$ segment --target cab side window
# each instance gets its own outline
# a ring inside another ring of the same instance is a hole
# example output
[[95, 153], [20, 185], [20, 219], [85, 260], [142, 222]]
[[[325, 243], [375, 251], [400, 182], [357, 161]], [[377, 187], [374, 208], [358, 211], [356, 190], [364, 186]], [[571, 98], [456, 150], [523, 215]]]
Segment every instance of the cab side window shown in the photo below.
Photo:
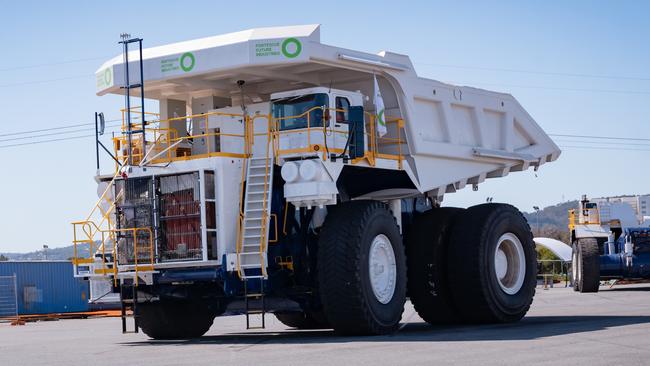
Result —
[[348, 120], [348, 115], [350, 104], [349, 100], [347, 98], [343, 97], [336, 97], [336, 122], [339, 123], [347, 122]]

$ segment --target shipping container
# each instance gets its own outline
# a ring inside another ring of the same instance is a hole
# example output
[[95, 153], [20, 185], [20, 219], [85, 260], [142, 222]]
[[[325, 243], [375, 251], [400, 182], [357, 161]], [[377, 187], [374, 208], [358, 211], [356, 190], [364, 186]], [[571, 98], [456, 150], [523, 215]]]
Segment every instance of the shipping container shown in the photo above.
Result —
[[16, 291], [18, 310], [19, 315], [73, 312], [80, 312], [89, 310], [88, 298], [89, 294], [89, 285], [87, 281], [73, 277], [73, 264], [69, 261], [9, 261], [0, 263], [0, 276], [9, 276], [16, 275]]

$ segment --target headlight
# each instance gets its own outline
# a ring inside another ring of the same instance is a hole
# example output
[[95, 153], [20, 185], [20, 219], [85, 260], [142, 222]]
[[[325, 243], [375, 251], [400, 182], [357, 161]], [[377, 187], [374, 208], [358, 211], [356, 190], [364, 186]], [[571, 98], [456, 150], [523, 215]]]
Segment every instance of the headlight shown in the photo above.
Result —
[[299, 169], [296, 163], [292, 162], [287, 162], [282, 166], [281, 171], [281, 175], [285, 182], [289, 183], [293, 182], [298, 179], [299, 175]]
[[306, 160], [301, 163], [299, 170], [300, 176], [304, 181], [312, 181], [316, 180], [320, 177], [321, 167], [315, 162], [311, 160]]

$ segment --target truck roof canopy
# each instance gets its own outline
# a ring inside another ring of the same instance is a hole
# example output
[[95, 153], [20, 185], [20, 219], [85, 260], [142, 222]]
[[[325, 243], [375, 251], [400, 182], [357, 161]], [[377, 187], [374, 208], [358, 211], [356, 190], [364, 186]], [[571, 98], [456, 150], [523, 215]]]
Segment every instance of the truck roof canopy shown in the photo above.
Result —
[[[143, 66], [146, 97], [158, 99], [184, 99], [189, 95], [206, 94], [227, 97], [239, 92], [235, 81], [246, 80], [247, 94], [254, 93], [261, 95], [319, 85], [339, 85], [369, 78], [367, 73], [380, 72], [384, 69], [397, 70], [414, 73], [413, 66], [407, 56], [384, 52], [377, 54], [364, 53], [326, 45], [320, 43], [320, 25], [301, 25], [283, 27], [259, 28], [155, 47], [143, 49]], [[124, 84], [124, 60], [121, 54], [104, 63], [96, 72], [96, 88], [98, 96], [109, 93], [122, 94], [120, 87]], [[129, 56], [129, 69], [131, 83], [138, 82], [140, 77], [138, 68], [139, 56], [137, 51], [130, 51]]]

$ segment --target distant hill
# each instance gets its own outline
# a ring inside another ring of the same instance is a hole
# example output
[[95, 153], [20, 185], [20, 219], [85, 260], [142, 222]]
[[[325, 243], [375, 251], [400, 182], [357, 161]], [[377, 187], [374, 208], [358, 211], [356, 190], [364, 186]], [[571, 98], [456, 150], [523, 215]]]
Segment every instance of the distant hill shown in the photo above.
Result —
[[[573, 200], [546, 207], [537, 212], [523, 212], [535, 236], [541, 236], [552, 237], [565, 242], [569, 242], [568, 235], [568, 210], [578, 208], [579, 204], [579, 200]], [[47, 259], [54, 260], [66, 260], [73, 257], [73, 246], [66, 247], [47, 249]], [[41, 260], [45, 259], [44, 251], [41, 250], [28, 253], [0, 253], [11, 260]], [[88, 256], [88, 246], [78, 246], [79, 255]], [[539, 232], [537, 232], [538, 224], [539, 219]]]
[[[18, 261], [23, 260], [68, 260], [74, 256], [74, 250], [72, 245], [64, 247], [47, 249], [46, 253], [42, 250], [25, 253], [0, 253], [3, 256], [9, 259]], [[78, 245], [77, 250], [77, 256], [89, 257], [88, 245]]]
[[539, 219], [539, 227], [542, 228], [548, 226], [562, 230], [568, 230], [568, 209], [575, 209], [579, 207], [579, 200], [573, 200], [540, 209], [539, 213], [533, 212], [523, 212], [532, 229], [536, 229]]

